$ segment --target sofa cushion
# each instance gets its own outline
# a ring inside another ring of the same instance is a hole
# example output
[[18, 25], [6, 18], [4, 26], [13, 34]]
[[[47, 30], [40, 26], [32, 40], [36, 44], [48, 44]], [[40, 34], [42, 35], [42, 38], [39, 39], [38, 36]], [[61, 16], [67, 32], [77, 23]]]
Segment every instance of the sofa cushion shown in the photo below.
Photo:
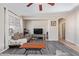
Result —
[[27, 38], [21, 38], [23, 39], [19, 39], [18, 41], [20, 44], [21, 45], [25, 43], [27, 43]]
[[18, 32], [13, 35], [15, 36], [12, 36], [12, 39], [17, 40], [21, 38], [20, 35], [21, 37], [20, 32], [19, 34]]
[[23, 33], [19, 33], [20, 37], [20, 38], [24, 38], [24, 37]]
[[12, 39], [9, 41], [9, 45], [23, 45], [21, 44], [27, 43], [27, 38], [21, 38], [23, 39], [14, 40]]

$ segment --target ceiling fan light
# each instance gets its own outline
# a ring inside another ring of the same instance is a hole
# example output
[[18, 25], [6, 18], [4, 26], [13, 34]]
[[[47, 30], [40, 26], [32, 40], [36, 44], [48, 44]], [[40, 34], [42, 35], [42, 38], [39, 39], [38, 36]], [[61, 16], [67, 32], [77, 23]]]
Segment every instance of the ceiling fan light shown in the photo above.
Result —
[[48, 3], [49, 5], [54, 6], [56, 4], [54, 3]]
[[39, 10], [42, 11], [42, 5], [39, 5]]
[[34, 3], [30, 3], [26, 6], [29, 7]]

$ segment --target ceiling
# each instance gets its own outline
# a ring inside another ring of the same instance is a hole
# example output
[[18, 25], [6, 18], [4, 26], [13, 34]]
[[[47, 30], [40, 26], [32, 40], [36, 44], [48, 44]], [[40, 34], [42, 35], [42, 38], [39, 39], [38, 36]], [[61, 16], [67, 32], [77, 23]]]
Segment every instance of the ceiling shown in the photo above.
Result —
[[75, 3], [55, 3], [55, 5], [53, 6], [51, 6], [45, 3], [42, 4], [43, 8], [43, 10], [41, 11], [39, 11], [39, 5], [38, 7], [39, 3], [36, 3], [30, 6], [31, 7], [27, 7], [25, 6], [29, 3], [8, 3], [6, 4], [5, 2], [5, 6], [7, 6], [9, 10], [10, 10], [20, 15], [21, 16], [31, 16], [37, 14], [35, 15], [40, 14], [44, 14], [51, 13], [64, 12], [72, 10], [74, 8], [79, 5], [79, 4]]

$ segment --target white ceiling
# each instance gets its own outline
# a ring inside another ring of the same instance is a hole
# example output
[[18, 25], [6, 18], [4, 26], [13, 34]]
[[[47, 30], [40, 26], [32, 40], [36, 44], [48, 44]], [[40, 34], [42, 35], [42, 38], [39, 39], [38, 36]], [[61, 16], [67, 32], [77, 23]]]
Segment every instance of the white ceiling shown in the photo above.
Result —
[[40, 4], [34, 4], [29, 7], [27, 7], [25, 6], [29, 3], [7, 3], [9, 4], [5, 4], [10, 10], [22, 16], [31, 16], [37, 14], [35, 15], [40, 14], [53, 13], [62, 12], [69, 11], [73, 9], [74, 8], [79, 5], [79, 4], [75, 3], [57, 3], [53, 6], [51, 6], [45, 3], [41, 4], [43, 5], [43, 11], [39, 11], [39, 6], [38, 5]]

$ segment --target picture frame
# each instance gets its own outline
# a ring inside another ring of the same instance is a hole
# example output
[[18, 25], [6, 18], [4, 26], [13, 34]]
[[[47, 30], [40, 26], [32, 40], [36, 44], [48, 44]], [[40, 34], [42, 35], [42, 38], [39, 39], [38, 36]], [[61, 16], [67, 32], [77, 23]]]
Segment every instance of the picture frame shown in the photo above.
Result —
[[51, 26], [56, 26], [56, 21], [51, 21]]

